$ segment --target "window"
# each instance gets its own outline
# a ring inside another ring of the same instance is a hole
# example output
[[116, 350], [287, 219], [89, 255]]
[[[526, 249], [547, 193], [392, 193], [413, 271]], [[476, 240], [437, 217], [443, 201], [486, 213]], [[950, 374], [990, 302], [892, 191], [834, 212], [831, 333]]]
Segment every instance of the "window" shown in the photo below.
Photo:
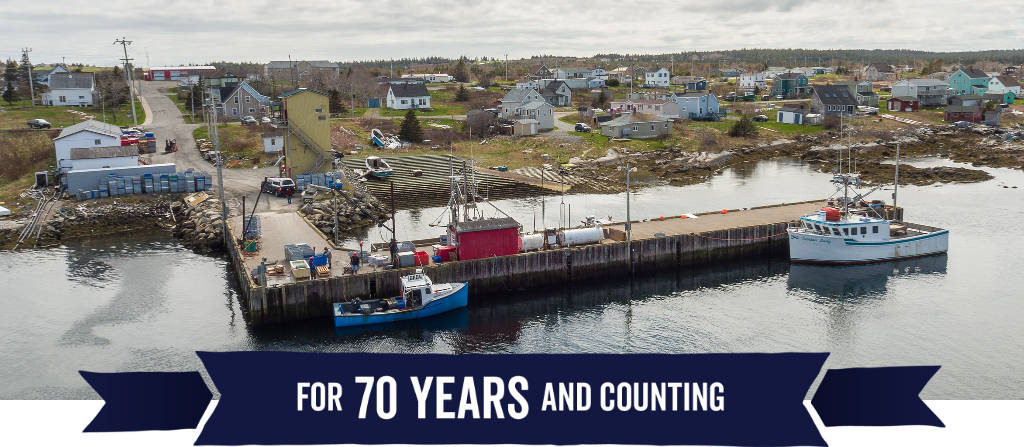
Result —
[[237, 96], [233, 98], [233, 102], [237, 104], [238, 102], [239, 104], [239, 99]]
[[79, 96], [79, 99], [83, 99], [86, 97], [82, 96]]
[[[272, 139], [274, 138], [270, 139], [271, 146], [277, 145], [276, 144], [276, 139]], [[877, 227], [876, 228], [877, 230]]]
[[248, 110], [249, 113], [255, 113], [255, 108], [251, 108], [251, 106]]
[[419, 105], [426, 105], [426, 99], [419, 99]]
[[832, 228], [833, 233], [837, 236], [840, 236], [840, 233], [838, 229], [836, 228]]
[[634, 131], [638, 131], [639, 130], [639, 126], [632, 126], [632, 130]]
[[323, 113], [323, 108], [317, 108], [313, 111], [316, 113]]
[[656, 129], [654, 124], [652, 124], [651, 127], [651, 131], [655, 131]]
[[245, 98], [245, 102], [248, 103], [250, 103], [251, 98], [250, 96], [246, 96]]
[[64, 96], [60, 96], [59, 99], [60, 102], [66, 102], [66, 97]]
[[232, 108], [232, 115], [233, 115], [237, 116], [238, 114], [237, 110], [239, 109], [235, 108]]
[[669, 124], [666, 122], [664, 125], [664, 126], [666, 129], [669, 128]]
[[96, 139], [95, 141], [94, 139], [94, 143], [95, 145], [99, 145], [101, 144], [101, 140], [100, 139]]
[[403, 99], [402, 101], [401, 99], [401, 104], [408, 104], [408, 100]]
[[849, 235], [849, 229], [847, 228], [843, 228], [843, 231], [844, 235]]

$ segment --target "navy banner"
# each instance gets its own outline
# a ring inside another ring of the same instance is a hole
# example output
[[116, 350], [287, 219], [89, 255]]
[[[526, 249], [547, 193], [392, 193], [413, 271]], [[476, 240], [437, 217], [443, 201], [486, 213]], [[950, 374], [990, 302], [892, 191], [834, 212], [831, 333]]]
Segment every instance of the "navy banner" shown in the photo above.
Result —
[[[196, 445], [348, 444], [525, 444], [764, 445], [826, 445], [802, 401], [829, 354], [825, 353], [737, 354], [572, 354], [472, 355], [254, 352], [197, 352], [222, 397], [196, 441]], [[850, 425], [873, 426], [914, 425], [945, 426], [917, 396], [938, 366], [902, 367], [828, 370], [811, 402], [825, 426]], [[199, 373], [80, 373], [107, 402], [85, 432], [195, 429], [212, 398]]]

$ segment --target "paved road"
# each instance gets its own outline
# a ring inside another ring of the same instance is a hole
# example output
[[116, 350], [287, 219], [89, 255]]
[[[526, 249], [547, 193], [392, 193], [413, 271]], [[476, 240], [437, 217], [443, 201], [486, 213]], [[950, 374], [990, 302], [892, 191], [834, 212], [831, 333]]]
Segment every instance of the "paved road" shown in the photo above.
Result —
[[[212, 173], [216, 183], [216, 168], [209, 162], [203, 159], [198, 151], [192, 132], [204, 124], [186, 124], [180, 111], [164, 92], [170, 87], [177, 87], [177, 81], [149, 81], [142, 83], [141, 92], [150, 110], [146, 115], [153, 118], [147, 129], [154, 132], [157, 139], [158, 151], [162, 149], [165, 140], [173, 139], [177, 141], [179, 151], [168, 154], [160, 152], [143, 156], [150, 163], [175, 163], [179, 172], [192, 168]], [[260, 169], [223, 169], [225, 198], [231, 208], [232, 215], [240, 213], [241, 200], [244, 195], [250, 212], [259, 192], [260, 185], [264, 177], [278, 175], [278, 168], [272, 166]], [[290, 212], [297, 209], [299, 200], [293, 200], [293, 204], [288, 206], [285, 199], [271, 196], [260, 199], [258, 211]]]

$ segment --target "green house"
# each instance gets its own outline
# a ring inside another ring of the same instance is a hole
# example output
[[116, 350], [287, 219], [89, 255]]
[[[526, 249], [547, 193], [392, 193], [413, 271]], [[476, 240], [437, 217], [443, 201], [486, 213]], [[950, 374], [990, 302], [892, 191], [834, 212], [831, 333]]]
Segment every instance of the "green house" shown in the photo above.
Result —
[[801, 73], [783, 73], [776, 76], [773, 81], [771, 89], [771, 95], [776, 96], [780, 95], [786, 98], [789, 98], [795, 95], [803, 94], [807, 93], [809, 81], [807, 77]]
[[980, 95], [988, 90], [989, 76], [983, 71], [971, 67], [966, 69], [961, 68], [948, 77], [949, 88], [952, 89], [954, 94], [962, 95], [965, 94], [975, 94]]

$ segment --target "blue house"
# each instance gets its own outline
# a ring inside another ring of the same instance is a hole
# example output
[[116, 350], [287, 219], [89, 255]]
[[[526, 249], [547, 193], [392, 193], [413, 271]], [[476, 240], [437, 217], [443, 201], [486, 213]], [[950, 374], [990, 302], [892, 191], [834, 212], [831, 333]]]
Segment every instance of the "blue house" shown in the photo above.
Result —
[[961, 68], [953, 74], [949, 76], [948, 81], [949, 87], [954, 93], [959, 95], [972, 94], [980, 95], [988, 90], [989, 80], [989, 76], [983, 71], [970, 67], [966, 69]]

